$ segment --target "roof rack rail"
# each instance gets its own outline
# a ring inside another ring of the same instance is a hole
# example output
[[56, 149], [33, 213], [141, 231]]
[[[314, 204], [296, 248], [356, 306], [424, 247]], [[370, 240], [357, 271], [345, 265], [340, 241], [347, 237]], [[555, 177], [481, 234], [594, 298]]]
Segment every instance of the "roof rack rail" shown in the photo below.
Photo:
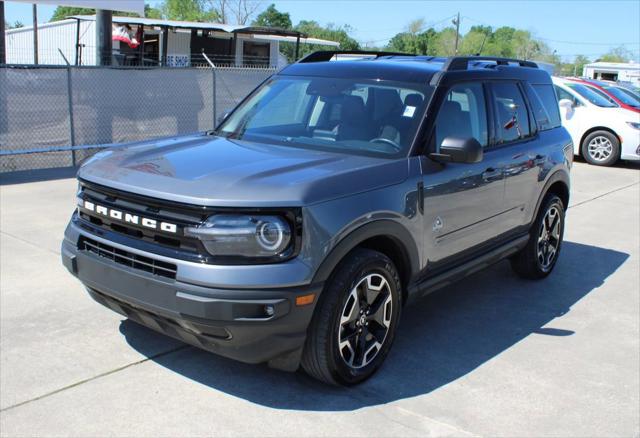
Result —
[[298, 63], [305, 63], [329, 61], [335, 56], [340, 55], [366, 55], [375, 56], [375, 58], [386, 56], [406, 56], [415, 57], [415, 54], [392, 52], [376, 51], [354, 50], [350, 50], [346, 51], [316, 51], [299, 60]]
[[511, 63], [516, 63], [522, 67], [538, 68], [538, 66], [535, 62], [517, 59], [486, 56], [464, 56], [460, 57], [452, 57], [447, 60], [443, 68], [443, 71], [467, 70], [470, 62], [485, 61], [494, 61], [498, 65], [508, 65]]

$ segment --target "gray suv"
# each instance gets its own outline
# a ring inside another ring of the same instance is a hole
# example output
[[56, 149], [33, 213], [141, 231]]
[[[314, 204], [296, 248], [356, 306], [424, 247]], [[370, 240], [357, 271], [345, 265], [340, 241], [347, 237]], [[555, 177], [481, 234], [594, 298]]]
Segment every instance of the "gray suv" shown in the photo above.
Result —
[[214, 131], [198, 135], [136, 143], [98, 153], [80, 168], [76, 208], [62, 242], [62, 262], [96, 301], [134, 321], [198, 347], [248, 363], [267, 363], [272, 367], [292, 371], [302, 367], [309, 375], [331, 384], [353, 385], [371, 376], [386, 357], [397, 334], [402, 308], [409, 302], [507, 257], [516, 273], [531, 280], [545, 277], [552, 271], [560, 251], [569, 196], [569, 171], [574, 153], [570, 137], [561, 124], [551, 77], [530, 61], [480, 57], [441, 58], [370, 52], [335, 63], [338, 52], [316, 52], [266, 80], [229, 114]]

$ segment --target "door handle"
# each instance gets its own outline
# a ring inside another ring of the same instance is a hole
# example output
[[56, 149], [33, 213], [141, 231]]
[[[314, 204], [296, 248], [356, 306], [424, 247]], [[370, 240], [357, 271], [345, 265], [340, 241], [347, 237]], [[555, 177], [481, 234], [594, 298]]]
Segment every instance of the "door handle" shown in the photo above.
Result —
[[544, 163], [546, 160], [546, 156], [539, 154], [538, 154], [534, 157], [533, 161], [535, 165], [539, 165]]
[[492, 181], [497, 180], [502, 178], [502, 176], [503, 172], [501, 168], [497, 169], [492, 167], [488, 167], [482, 174], [482, 179], [486, 181]]

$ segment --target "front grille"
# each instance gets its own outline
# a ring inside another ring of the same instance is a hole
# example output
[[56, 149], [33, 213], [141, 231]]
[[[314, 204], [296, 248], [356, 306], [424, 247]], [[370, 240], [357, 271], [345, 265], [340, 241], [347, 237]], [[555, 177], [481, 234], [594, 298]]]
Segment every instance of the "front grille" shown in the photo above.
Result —
[[152, 274], [169, 278], [175, 279], [177, 270], [177, 265], [165, 262], [136, 254], [87, 238], [82, 238], [79, 244], [79, 249], [84, 250], [113, 261], [116, 263], [136, 269], [148, 272]]
[[122, 215], [126, 214], [133, 215], [138, 218], [150, 218], [159, 224], [164, 222], [174, 224], [175, 228], [174, 232], [167, 232], [160, 229], [149, 228], [138, 224], [128, 223], [120, 218], [115, 217], [79, 206], [78, 215], [85, 223], [104, 230], [151, 244], [160, 249], [164, 249], [168, 251], [178, 251], [187, 259], [199, 258], [203, 251], [202, 245], [199, 240], [193, 237], [184, 235], [184, 228], [198, 225], [207, 217], [204, 211], [195, 207], [188, 208], [167, 202], [148, 199], [132, 194], [121, 192], [95, 185], [83, 183], [79, 197], [84, 201], [88, 201], [95, 204], [120, 211]]

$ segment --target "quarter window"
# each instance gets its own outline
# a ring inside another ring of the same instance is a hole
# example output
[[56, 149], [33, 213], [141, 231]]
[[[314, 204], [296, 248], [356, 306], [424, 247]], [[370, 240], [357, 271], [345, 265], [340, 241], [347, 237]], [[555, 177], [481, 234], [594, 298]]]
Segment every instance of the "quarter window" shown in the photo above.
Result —
[[536, 84], [527, 89], [529, 90], [533, 89], [534, 93], [528, 93], [530, 98], [529, 100], [537, 122], [539, 130], [545, 130], [555, 128], [560, 126], [561, 122], [558, 104], [554, 90], [552, 85], [542, 84]]
[[498, 143], [504, 143], [514, 141], [525, 138], [531, 135], [531, 132], [528, 113], [524, 98], [517, 84], [510, 82], [503, 82], [493, 84], [493, 92], [496, 110], [497, 128], [497, 137]]
[[470, 83], [455, 86], [451, 88], [440, 108], [435, 123], [435, 144], [437, 149], [446, 137], [451, 136], [467, 138], [473, 137], [483, 146], [488, 145], [488, 135], [486, 106], [483, 87], [481, 83]]

